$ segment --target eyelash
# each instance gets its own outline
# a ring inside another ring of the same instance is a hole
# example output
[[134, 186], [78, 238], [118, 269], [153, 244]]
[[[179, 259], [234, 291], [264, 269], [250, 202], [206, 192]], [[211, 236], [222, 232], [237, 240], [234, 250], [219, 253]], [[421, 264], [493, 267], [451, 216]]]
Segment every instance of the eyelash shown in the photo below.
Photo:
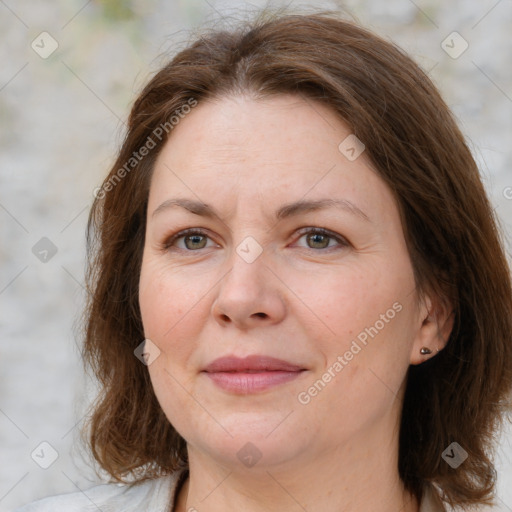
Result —
[[[162, 245], [162, 249], [165, 251], [176, 250], [176, 248], [173, 249], [172, 245], [182, 237], [198, 235], [210, 238], [207, 232], [198, 228], [190, 228], [181, 231], [168, 238]], [[324, 228], [314, 227], [309, 227], [299, 230], [300, 238], [303, 236], [311, 233], [323, 235], [335, 240], [339, 245], [341, 247], [349, 247], [350, 243], [340, 235], [338, 235]], [[318, 249], [307, 247], [305, 248], [314, 251], [328, 251], [336, 248], [337, 247], [329, 247]], [[189, 252], [196, 252], [202, 249], [192, 250], [179, 248], [178, 250]]]

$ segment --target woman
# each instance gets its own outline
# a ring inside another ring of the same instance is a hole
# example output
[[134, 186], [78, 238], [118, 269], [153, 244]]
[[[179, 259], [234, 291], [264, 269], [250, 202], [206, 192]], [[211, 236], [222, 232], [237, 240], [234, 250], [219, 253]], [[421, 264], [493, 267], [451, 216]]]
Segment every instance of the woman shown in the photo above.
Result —
[[107, 484], [83, 493], [48, 498], [21, 510], [35, 510], [261, 511], [266, 510], [421, 512], [492, 503], [496, 474], [488, 454], [512, 388], [512, 296], [510, 274], [491, 209], [474, 161], [448, 109], [427, 76], [396, 47], [361, 28], [329, 14], [264, 17], [236, 31], [209, 33], [181, 52], [150, 81], [132, 107], [127, 135], [115, 164], [99, 191], [89, 219], [90, 287], [85, 353], [103, 388], [90, 422], [90, 443], [96, 460], [120, 485]]

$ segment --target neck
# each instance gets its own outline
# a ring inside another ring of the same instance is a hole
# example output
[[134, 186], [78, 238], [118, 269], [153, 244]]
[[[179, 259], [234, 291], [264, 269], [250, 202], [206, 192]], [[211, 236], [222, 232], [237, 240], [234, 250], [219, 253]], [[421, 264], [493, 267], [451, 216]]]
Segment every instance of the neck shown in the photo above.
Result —
[[[376, 510], [383, 512], [418, 512], [419, 507], [416, 499], [405, 490], [398, 474], [398, 430], [395, 425], [389, 430], [379, 423], [379, 428], [374, 428], [347, 443], [328, 447], [323, 452], [315, 449], [315, 455], [301, 454], [300, 459], [272, 466], [253, 467], [242, 471], [239, 467], [230, 466], [215, 460], [189, 446], [190, 475], [178, 495], [175, 512], [185, 512], [206, 509], [210, 512], [233, 512], [241, 510], [245, 512], [261, 512], [269, 510], [323, 512], [372, 512]], [[390, 439], [390, 431], [395, 433]]]

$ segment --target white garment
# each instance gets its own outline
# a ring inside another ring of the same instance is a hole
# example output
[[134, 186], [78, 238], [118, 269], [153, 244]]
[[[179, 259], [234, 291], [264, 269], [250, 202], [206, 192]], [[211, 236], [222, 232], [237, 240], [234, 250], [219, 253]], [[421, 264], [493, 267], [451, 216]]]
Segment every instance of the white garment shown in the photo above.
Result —
[[[59, 495], [43, 499], [21, 507], [13, 512], [98, 512], [99, 509], [103, 512], [172, 512], [171, 505], [174, 509], [175, 491], [183, 470], [176, 472], [169, 476], [147, 481], [140, 484], [132, 485], [106, 484], [96, 486], [86, 491]], [[443, 509], [437, 497], [432, 493], [427, 493], [422, 503], [419, 512], [442, 512]]]
[[82, 492], [76, 492], [49, 497], [18, 508], [15, 512], [145, 512], [171, 512], [170, 506], [174, 503], [176, 488], [181, 471], [168, 476], [146, 481], [137, 485], [108, 484], [98, 485]]

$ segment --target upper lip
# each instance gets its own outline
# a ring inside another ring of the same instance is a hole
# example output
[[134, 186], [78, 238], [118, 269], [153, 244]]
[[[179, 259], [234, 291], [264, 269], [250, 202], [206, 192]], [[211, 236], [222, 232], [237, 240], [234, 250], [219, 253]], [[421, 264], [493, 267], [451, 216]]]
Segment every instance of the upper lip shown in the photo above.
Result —
[[203, 369], [204, 372], [214, 373], [221, 372], [241, 372], [274, 371], [281, 371], [296, 372], [306, 369], [298, 365], [272, 357], [260, 355], [253, 355], [242, 358], [232, 356], [222, 357], [215, 360]]

